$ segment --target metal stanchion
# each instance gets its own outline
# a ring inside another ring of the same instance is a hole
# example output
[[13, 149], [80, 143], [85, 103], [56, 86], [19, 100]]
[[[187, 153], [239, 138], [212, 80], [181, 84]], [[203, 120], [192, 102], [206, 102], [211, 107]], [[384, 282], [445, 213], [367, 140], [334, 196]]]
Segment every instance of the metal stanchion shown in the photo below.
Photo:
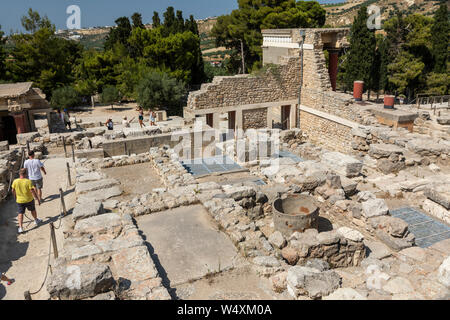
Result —
[[29, 141], [26, 142], [27, 148], [28, 155], [30, 152], [30, 145]]
[[71, 181], [70, 168], [69, 164], [70, 163], [66, 162], [67, 170], [68, 182], [70, 186], [72, 185]]
[[59, 188], [60, 198], [62, 208], [63, 212], [64, 217], [66, 214], [67, 216], [67, 212], [65, 204], [63, 191], [62, 188]]

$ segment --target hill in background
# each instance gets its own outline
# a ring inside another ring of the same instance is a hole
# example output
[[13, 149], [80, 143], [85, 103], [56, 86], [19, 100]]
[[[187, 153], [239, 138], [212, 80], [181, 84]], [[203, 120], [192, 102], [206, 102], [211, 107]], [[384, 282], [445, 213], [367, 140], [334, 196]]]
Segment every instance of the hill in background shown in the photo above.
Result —
[[334, 27], [346, 27], [351, 25], [360, 7], [364, 5], [370, 6], [371, 4], [379, 6], [381, 10], [382, 22], [392, 17], [393, 17], [395, 11], [397, 10], [405, 14], [417, 13], [425, 15], [432, 15], [438, 8], [441, 1], [437, 0], [347, 0], [349, 1], [332, 4], [323, 4], [322, 6], [326, 11], [326, 25]]

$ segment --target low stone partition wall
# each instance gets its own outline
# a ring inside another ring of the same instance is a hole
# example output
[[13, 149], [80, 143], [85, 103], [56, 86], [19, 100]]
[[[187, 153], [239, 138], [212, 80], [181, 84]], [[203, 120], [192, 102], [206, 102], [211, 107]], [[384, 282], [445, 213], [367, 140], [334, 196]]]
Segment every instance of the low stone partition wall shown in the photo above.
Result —
[[[210, 147], [215, 143], [215, 130], [195, 131], [179, 131], [168, 134], [158, 134], [153, 136], [130, 139], [121, 139], [110, 141], [104, 141], [103, 146], [105, 157], [134, 154], [139, 154], [147, 152], [150, 148], [159, 147], [166, 145], [172, 148], [178, 148], [181, 150], [182, 147], [188, 145], [191, 149], [190, 157], [194, 158], [203, 156], [206, 150], [210, 150], [210, 156], [214, 156], [215, 148]], [[194, 137], [200, 134], [201, 146], [194, 145]], [[205, 137], [211, 137], [208, 139], [202, 139]]]
[[114, 179], [106, 179], [105, 175], [91, 168], [87, 168], [79, 161], [76, 165], [76, 181], [75, 190], [78, 196], [76, 205], [71, 216], [66, 217], [63, 223], [64, 242], [62, 255], [52, 265], [53, 272], [47, 284], [47, 289], [52, 298], [76, 300], [81, 299], [111, 300], [118, 299], [146, 300], [171, 299], [167, 289], [162, 285], [162, 281], [145, 244], [136, 227], [130, 214], [125, 212], [119, 213], [114, 212], [106, 213], [104, 209], [112, 209], [117, 206], [116, 202], [107, 199], [121, 194], [120, 182]]

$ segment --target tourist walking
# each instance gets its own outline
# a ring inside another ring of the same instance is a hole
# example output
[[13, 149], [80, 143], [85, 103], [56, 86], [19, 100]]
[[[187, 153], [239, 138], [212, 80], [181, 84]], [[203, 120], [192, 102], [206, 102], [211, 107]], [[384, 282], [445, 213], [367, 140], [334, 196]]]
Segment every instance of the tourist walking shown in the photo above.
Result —
[[68, 109], [64, 109], [63, 117], [64, 119], [64, 123], [66, 128], [69, 127], [69, 130], [72, 131], [71, 127], [70, 116], [67, 110]]
[[28, 177], [31, 181], [37, 192], [38, 198], [41, 204], [43, 202], [42, 195], [43, 183], [43, 179], [41, 171], [46, 175], [46, 171], [43, 163], [39, 159], [35, 159], [35, 153], [31, 150], [28, 155], [29, 155], [29, 159], [26, 160], [23, 167], [27, 169]]
[[145, 125], [143, 124], [144, 118], [144, 113], [142, 107], [140, 107], [139, 110], [139, 116], [138, 118], [140, 127], [142, 128]]
[[35, 220], [35, 225], [38, 226], [42, 221], [37, 218], [37, 214], [35, 206], [35, 197], [38, 201], [40, 206], [40, 203], [35, 190], [31, 181], [27, 177], [27, 168], [23, 168], [19, 170], [19, 178], [14, 180], [12, 184], [12, 192], [16, 200], [17, 205], [18, 209], [18, 222], [19, 224], [18, 233], [23, 233], [23, 216], [26, 209], [30, 210], [32, 215]]
[[1, 281], [6, 281], [7, 283], [7, 285], [11, 285], [14, 281], [14, 280], [9, 278], [3, 273], [1, 273], [0, 280]]
[[57, 109], [57, 114], [60, 121], [64, 124], [64, 114], [61, 113], [61, 109]]
[[150, 125], [152, 126], [156, 126], [156, 113], [154, 111], [150, 111]]
[[105, 124], [105, 126], [106, 126], [108, 130], [113, 130], [113, 123], [112, 118], [109, 118]]

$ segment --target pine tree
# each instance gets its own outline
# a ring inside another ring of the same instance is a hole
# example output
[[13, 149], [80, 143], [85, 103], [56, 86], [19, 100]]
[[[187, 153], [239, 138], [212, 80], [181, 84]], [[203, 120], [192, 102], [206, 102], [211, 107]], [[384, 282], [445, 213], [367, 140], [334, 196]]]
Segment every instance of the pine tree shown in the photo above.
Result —
[[346, 74], [346, 78], [345, 80], [348, 87], [353, 87], [353, 82], [357, 80], [363, 80], [370, 90], [372, 63], [373, 65], [376, 42], [375, 36], [373, 31], [367, 28], [367, 19], [368, 21], [367, 7], [363, 5], [358, 12], [358, 14], [355, 18], [350, 31], [350, 44], [347, 67]]
[[431, 30], [432, 32], [432, 53], [434, 60], [434, 72], [439, 73], [447, 73], [447, 63], [448, 51], [449, 37], [450, 27], [448, 19], [447, 4], [443, 3], [436, 12], [434, 16], [434, 23]]

